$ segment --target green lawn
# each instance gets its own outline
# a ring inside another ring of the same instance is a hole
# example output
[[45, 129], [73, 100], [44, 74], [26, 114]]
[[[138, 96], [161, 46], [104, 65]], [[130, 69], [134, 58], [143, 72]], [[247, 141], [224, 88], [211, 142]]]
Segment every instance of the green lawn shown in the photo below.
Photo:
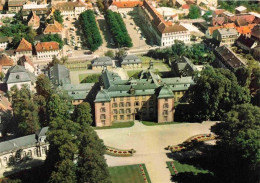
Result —
[[95, 83], [99, 81], [99, 76], [100, 78], [101, 74], [81, 74], [80, 73], [79, 78], [80, 83]]
[[132, 78], [137, 79], [138, 78], [138, 74], [143, 70], [135, 70], [131, 71], [127, 71], [127, 73], [130, 79], [132, 76]]
[[162, 123], [147, 121], [142, 121], [143, 124], [147, 126], [163, 125], [177, 124], [180, 124], [182, 122], [168, 122]]
[[123, 128], [132, 127], [134, 124], [134, 122], [132, 121], [128, 122], [115, 122], [111, 125], [113, 126], [105, 127], [94, 127], [95, 130], [102, 129], [108, 129], [119, 128]]
[[[140, 169], [139, 165], [127, 165], [129, 166], [125, 166], [109, 167], [110, 176], [111, 174], [112, 183], [144, 183], [144, 181], [143, 177], [141, 173], [141, 169]], [[144, 164], [142, 164], [142, 166], [146, 175], [146, 177], [149, 183], [151, 183], [147, 170]]]
[[[181, 164], [180, 162], [176, 161], [174, 161], [174, 164], [178, 172], [178, 173], [185, 172], [193, 172], [195, 175], [199, 173], [211, 173], [207, 170], [205, 170], [199, 169], [191, 165], [185, 164]], [[169, 162], [166, 162], [167, 165], [172, 175], [175, 175], [175, 173], [172, 167], [171, 168], [171, 164], [169, 164], [173, 161]]]

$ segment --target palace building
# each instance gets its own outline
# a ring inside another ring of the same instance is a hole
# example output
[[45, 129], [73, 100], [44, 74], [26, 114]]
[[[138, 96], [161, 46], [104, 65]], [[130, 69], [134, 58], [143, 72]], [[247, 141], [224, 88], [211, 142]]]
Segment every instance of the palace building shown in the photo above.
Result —
[[101, 89], [97, 94], [95, 101], [95, 118], [96, 126], [111, 126], [113, 122], [119, 121], [121, 122], [132, 121], [137, 119], [144, 120], [157, 121], [158, 123], [165, 122], [170, 122], [174, 121], [174, 94], [170, 86], [166, 84], [160, 76], [153, 73], [152, 64], [147, 71], [143, 71], [140, 75], [139, 79], [122, 80], [118, 74], [112, 72], [105, 69], [103, 70], [100, 83]]

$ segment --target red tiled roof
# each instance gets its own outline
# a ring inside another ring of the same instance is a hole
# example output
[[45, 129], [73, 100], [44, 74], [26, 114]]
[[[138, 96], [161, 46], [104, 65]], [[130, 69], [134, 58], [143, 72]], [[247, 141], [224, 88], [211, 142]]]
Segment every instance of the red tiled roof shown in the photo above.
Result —
[[143, 4], [143, 2], [139, 1], [129, 1], [115, 2], [115, 1], [111, 4], [117, 6], [117, 8], [132, 8], [138, 6], [142, 6]]
[[225, 11], [227, 10], [221, 9], [217, 9], [213, 12], [217, 15], [218, 15], [224, 12]]
[[237, 16], [233, 16], [228, 19], [233, 22], [234, 22], [238, 20], [239, 19], [243, 19], [244, 20], [249, 24], [253, 22], [255, 18], [255, 16], [253, 15], [239, 15]]
[[0, 98], [1, 96], [0, 105], [0, 110], [7, 111], [8, 110], [12, 110], [11, 105], [11, 104], [6, 97], [5, 97], [1, 95]]
[[36, 47], [35, 45], [36, 51], [37, 52], [48, 51], [59, 50], [59, 45], [58, 43], [53, 41], [54, 42], [41, 42], [37, 43]]
[[254, 27], [256, 24], [250, 24], [246, 26], [236, 27], [236, 29], [239, 33], [243, 35], [247, 34], [251, 34], [252, 31], [251, 31]]
[[32, 47], [31, 42], [30, 44], [27, 40], [26, 41], [23, 37], [19, 44], [16, 50], [16, 52], [28, 51], [32, 51]]
[[236, 25], [233, 23], [228, 23], [230, 24], [225, 24], [221, 26], [209, 27], [208, 29], [211, 36], [215, 30], [222, 28], [236, 28]]
[[36, 15], [34, 11], [32, 11], [32, 14], [30, 20], [28, 22], [28, 26], [37, 27], [41, 26], [40, 25], [40, 20], [39, 16]]
[[4, 54], [3, 54], [1, 55], [0, 56], [0, 65], [3, 66], [13, 66], [14, 64], [13, 60], [11, 58]]
[[182, 9], [189, 9], [191, 7], [187, 4], [183, 4], [185, 5], [182, 5]]
[[223, 25], [225, 21], [225, 18], [223, 17], [214, 17], [213, 16], [212, 21], [213, 26], [219, 25]]
[[60, 33], [62, 30], [62, 25], [56, 21], [54, 19], [54, 24], [48, 24], [45, 29], [44, 32], [45, 34], [50, 33]]

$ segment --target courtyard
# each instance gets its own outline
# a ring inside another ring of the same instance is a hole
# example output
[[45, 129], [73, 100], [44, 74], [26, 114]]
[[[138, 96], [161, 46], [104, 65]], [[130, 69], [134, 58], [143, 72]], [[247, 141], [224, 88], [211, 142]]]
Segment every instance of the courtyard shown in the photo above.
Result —
[[141, 122], [135, 121], [135, 125], [129, 128], [111, 129], [98, 130], [96, 131], [100, 138], [103, 139], [105, 144], [112, 147], [123, 149], [135, 149], [136, 153], [131, 157], [114, 157], [105, 155], [109, 167], [118, 166], [140, 164], [145, 164], [152, 183], [166, 183], [171, 182], [171, 174], [165, 162], [172, 161], [171, 155], [170, 151], [165, 149], [169, 145], [176, 145], [183, 142], [190, 137], [197, 134], [210, 133], [211, 126], [215, 124], [214, 122], [192, 123], [183, 123], [177, 124], [161, 125], [147, 126], [142, 124]]

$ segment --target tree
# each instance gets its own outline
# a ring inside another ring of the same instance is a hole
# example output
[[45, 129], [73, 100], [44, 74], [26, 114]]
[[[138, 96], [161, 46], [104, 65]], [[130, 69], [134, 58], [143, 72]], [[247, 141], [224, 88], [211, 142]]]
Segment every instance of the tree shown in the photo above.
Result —
[[57, 64], [61, 64], [61, 60], [56, 57], [58, 56], [54, 55], [51, 62], [48, 63], [48, 66], [49, 68]]
[[31, 134], [37, 131], [40, 127], [38, 115], [38, 106], [34, 103], [33, 99], [33, 95], [30, 90], [25, 84], [19, 91], [16, 87], [12, 88], [11, 93], [12, 91], [12, 99], [13, 115], [13, 119], [15, 123], [15, 134], [19, 136], [23, 136], [26, 135]]
[[113, 51], [112, 50], [108, 50], [105, 54], [105, 56], [107, 56], [111, 58], [112, 60], [115, 56], [115, 55]]
[[90, 104], [85, 102], [84, 102], [80, 104], [75, 107], [73, 115], [75, 117], [72, 119], [76, 120], [74, 121], [81, 124], [82, 123], [91, 125], [93, 121], [92, 119], [91, 108]]
[[[78, 181], [81, 182], [102, 183], [109, 183], [111, 182], [110, 177], [104, 155], [106, 147], [104, 146], [103, 141], [99, 138], [94, 130], [87, 124], [81, 128], [81, 133], [79, 137], [81, 141], [79, 148], [79, 152], [77, 168]], [[83, 123], [84, 125], [84, 122], [80, 122]]]
[[201, 15], [200, 8], [199, 7], [195, 5], [191, 5], [189, 11], [189, 13], [187, 17], [191, 19], [196, 19], [200, 17]]
[[235, 105], [247, 103], [251, 100], [250, 99], [249, 90], [240, 86], [237, 81], [235, 75], [230, 71], [226, 69], [215, 69], [211, 67], [206, 67], [200, 74], [200, 76], [195, 78], [196, 84], [191, 87], [188, 91], [188, 98], [189, 98], [193, 113], [192, 116], [195, 121], [199, 120], [199, 121], [211, 119], [212, 120], [222, 120], [223, 116], [227, 112]]
[[99, 31], [96, 21], [94, 13], [92, 10], [87, 10], [80, 14], [79, 19], [80, 26], [82, 30], [84, 39], [86, 40], [86, 46], [92, 51], [93, 51], [97, 50], [102, 43], [102, 38]]
[[41, 38], [41, 42], [47, 42], [54, 41], [59, 43], [59, 48], [61, 49], [64, 45], [64, 43], [61, 37], [57, 34], [46, 34], [48, 35], [43, 35], [45, 36]]
[[52, 94], [47, 102], [46, 111], [47, 117], [46, 115], [47, 121], [51, 121], [57, 118], [64, 119], [64, 120], [69, 119], [69, 107], [67, 101], [62, 99], [58, 94]]
[[173, 45], [172, 46], [172, 53], [176, 56], [180, 57], [184, 55], [187, 49], [183, 41], [175, 40]]
[[36, 88], [37, 94], [42, 96], [47, 100], [51, 94], [51, 83], [49, 79], [46, 75], [42, 74], [40, 74], [37, 78], [36, 84]]
[[127, 55], [127, 52], [123, 49], [119, 49], [116, 53], [116, 58], [119, 59], [120, 59]]
[[104, 3], [103, 5], [103, 0], [97, 0], [97, 5], [100, 11], [104, 12], [105, 10]]
[[60, 11], [59, 10], [55, 10], [54, 13], [54, 19], [61, 24], [63, 23], [63, 16], [62, 16]]
[[239, 85], [243, 87], [248, 87], [250, 83], [250, 80], [251, 72], [248, 68], [244, 67], [239, 67], [241, 68], [236, 69], [235, 74], [237, 78]]
[[218, 135], [219, 140], [217, 144], [217, 149], [219, 149], [219, 154], [217, 159], [219, 166], [216, 170], [215, 174], [218, 178], [220, 182], [245, 182], [252, 183], [256, 182], [259, 163], [260, 161], [260, 145], [259, 141], [260, 137], [260, 108], [253, 106], [250, 104], [241, 104], [233, 107], [231, 111], [227, 113], [224, 117], [224, 122], [216, 124], [213, 128], [214, 132]]

